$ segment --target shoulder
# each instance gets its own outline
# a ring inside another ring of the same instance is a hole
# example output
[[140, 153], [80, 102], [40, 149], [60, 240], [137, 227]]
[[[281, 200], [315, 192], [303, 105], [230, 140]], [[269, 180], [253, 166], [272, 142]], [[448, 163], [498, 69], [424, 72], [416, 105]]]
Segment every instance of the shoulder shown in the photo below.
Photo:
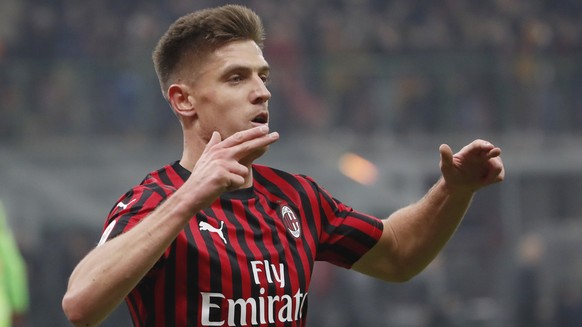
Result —
[[253, 167], [253, 177], [261, 179], [268, 179], [274, 182], [274, 181], [278, 180], [285, 181], [291, 183], [296, 182], [317, 184], [314, 179], [309, 176], [302, 174], [293, 173], [271, 167], [262, 165], [254, 164]]
[[160, 192], [167, 195], [168, 192], [172, 193], [184, 184], [185, 180], [189, 177], [190, 173], [177, 162], [167, 165], [149, 173], [146, 176], [139, 185], [138, 185], [133, 188], [143, 188], [150, 189], [153, 191]]
[[128, 211], [133, 208], [134, 212], [137, 208], [154, 207], [166, 199], [178, 189], [184, 182], [187, 176], [184, 176], [184, 172], [180, 171], [180, 167], [173, 163], [160, 168], [147, 174], [140, 183], [132, 187], [120, 197], [117, 200], [110, 212], [110, 217], [114, 214], [118, 215], [123, 212]]
[[293, 173], [266, 166], [258, 165], [253, 165], [253, 176], [255, 188], [268, 191], [269, 193], [278, 194], [295, 195], [299, 196], [306, 195], [310, 197], [316, 196], [320, 193], [322, 189], [313, 178], [306, 175]]

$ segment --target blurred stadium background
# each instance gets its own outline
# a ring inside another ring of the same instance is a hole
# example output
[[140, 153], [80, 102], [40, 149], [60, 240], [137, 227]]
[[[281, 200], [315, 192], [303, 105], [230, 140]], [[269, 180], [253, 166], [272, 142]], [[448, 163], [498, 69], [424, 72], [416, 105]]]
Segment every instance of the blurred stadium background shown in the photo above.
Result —
[[[475, 138], [486, 138], [503, 148], [508, 180], [479, 193], [461, 228], [436, 261], [416, 279], [404, 284], [386, 284], [324, 264], [318, 265], [310, 296], [309, 327], [375, 326], [417, 327], [424, 326], [582, 326], [582, 96], [582, 2], [575, 0], [503, 0], [481, 1], [445, 0], [389, 0], [241, 1], [262, 15], [268, 34], [265, 53], [273, 68], [271, 112], [272, 125], [283, 137], [260, 162], [311, 175], [340, 199], [357, 208], [381, 216], [419, 198], [438, 177], [438, 145], [448, 142], [456, 149]], [[149, 54], [159, 37], [174, 19], [194, 9], [226, 3], [222, 1], [150, 0], [106, 0], [89, 2], [69, 0], [1, 0], [0, 11], [0, 196], [9, 211], [10, 223], [28, 263], [31, 300], [26, 326], [68, 326], [59, 306], [69, 274], [80, 258], [97, 243], [104, 218], [119, 196], [151, 170], [179, 158], [181, 142], [178, 124], [161, 97]], [[103, 326], [130, 326], [124, 305]]]

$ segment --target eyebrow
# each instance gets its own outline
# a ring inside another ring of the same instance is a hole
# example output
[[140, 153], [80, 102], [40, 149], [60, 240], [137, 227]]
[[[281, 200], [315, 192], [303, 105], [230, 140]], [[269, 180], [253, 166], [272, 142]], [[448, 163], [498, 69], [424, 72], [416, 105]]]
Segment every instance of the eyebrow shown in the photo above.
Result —
[[260, 73], [270, 73], [271, 70], [269, 65], [268, 64], [259, 66], [260, 67], [253, 67], [246, 65], [235, 64], [231, 64], [224, 69], [224, 74], [228, 74], [237, 71], [254, 71], [255, 69]]

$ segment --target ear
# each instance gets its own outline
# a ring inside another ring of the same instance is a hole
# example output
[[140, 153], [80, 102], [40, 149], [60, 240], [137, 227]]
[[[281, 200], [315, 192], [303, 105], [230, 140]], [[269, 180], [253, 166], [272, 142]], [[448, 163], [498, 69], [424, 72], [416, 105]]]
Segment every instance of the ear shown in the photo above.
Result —
[[172, 84], [168, 89], [168, 100], [176, 114], [183, 116], [191, 116], [195, 114], [195, 102], [193, 97], [188, 86], [184, 84]]

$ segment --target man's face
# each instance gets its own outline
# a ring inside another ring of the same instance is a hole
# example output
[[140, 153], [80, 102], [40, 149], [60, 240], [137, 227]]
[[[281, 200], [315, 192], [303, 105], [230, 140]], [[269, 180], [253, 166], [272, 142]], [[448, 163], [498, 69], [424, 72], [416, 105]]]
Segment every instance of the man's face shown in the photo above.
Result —
[[238, 131], [245, 130], [259, 125], [268, 123], [268, 101], [271, 95], [265, 84], [269, 75], [269, 66], [255, 42], [244, 40], [231, 42], [216, 50], [205, 59], [192, 85], [192, 92], [195, 102], [196, 119], [195, 124], [202, 138], [208, 141], [213, 131], [218, 131], [224, 139]]

